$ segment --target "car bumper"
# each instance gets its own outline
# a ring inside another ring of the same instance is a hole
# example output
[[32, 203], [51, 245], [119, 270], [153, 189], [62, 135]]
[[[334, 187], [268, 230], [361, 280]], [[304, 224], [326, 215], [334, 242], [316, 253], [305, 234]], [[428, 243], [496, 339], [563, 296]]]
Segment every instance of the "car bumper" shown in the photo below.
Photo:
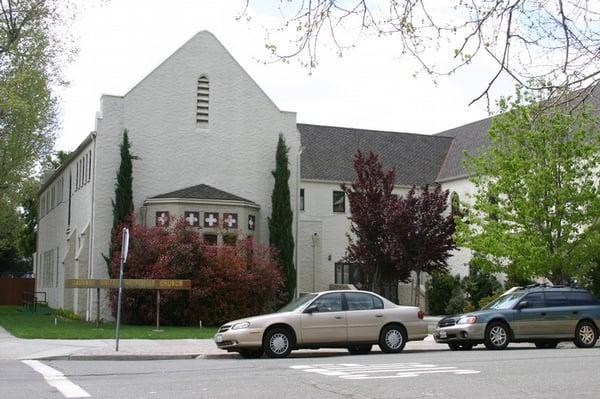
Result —
[[439, 343], [445, 343], [459, 341], [484, 341], [485, 325], [486, 324], [480, 323], [472, 324], [457, 325], [440, 328], [438, 327], [433, 333], [434, 340]]
[[427, 322], [420, 320], [412, 322], [405, 322], [403, 323], [407, 331], [408, 339], [410, 341], [421, 340], [425, 339], [428, 335], [428, 331]]
[[230, 351], [235, 351], [240, 348], [257, 348], [262, 347], [263, 329], [253, 328], [246, 328], [248, 329], [236, 330], [229, 330], [225, 332], [219, 332], [213, 337], [218, 348]]

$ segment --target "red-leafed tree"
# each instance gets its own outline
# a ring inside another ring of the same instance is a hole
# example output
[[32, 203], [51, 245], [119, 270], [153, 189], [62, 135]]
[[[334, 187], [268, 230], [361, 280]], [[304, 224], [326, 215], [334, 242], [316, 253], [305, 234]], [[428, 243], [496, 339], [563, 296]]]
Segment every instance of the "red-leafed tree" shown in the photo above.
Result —
[[389, 239], [389, 233], [392, 219], [391, 211], [396, 208], [393, 203], [398, 199], [391, 193], [394, 187], [395, 173], [393, 169], [385, 171], [377, 156], [371, 151], [367, 156], [358, 150], [353, 160], [356, 176], [350, 185], [342, 185], [342, 189], [348, 197], [351, 215], [351, 232], [348, 236], [349, 242], [347, 249], [346, 261], [360, 266], [364, 278], [371, 283], [371, 291], [380, 292], [382, 282], [387, 281], [399, 280], [406, 281], [409, 277], [409, 271], [401, 266], [397, 257], [398, 250], [393, 248], [394, 244]]
[[[278, 266], [274, 252], [270, 247], [244, 240], [232, 246], [219, 246], [206, 244], [196, 230], [187, 226], [184, 220], [178, 220], [170, 228], [148, 227], [130, 222], [130, 246], [124, 274], [125, 278], [168, 279], [191, 279], [192, 291], [161, 290], [161, 323], [175, 325], [198, 325], [199, 319], [206, 325], [217, 325], [227, 321], [271, 311], [280, 301], [283, 288], [283, 276]], [[135, 324], [152, 324], [155, 319], [155, 291], [128, 289], [123, 291], [123, 322]], [[120, 252], [114, 251], [111, 262], [112, 274], [118, 274]], [[112, 308], [116, 309], [117, 290], [111, 290], [110, 296]], [[122, 233], [122, 225], [113, 240], [120, 243]]]
[[448, 191], [442, 191], [441, 186], [437, 185], [432, 189], [427, 185], [418, 189], [414, 187], [404, 196], [393, 195], [395, 176], [394, 169], [385, 171], [376, 154], [370, 152], [367, 156], [358, 150], [354, 158], [355, 178], [350, 185], [341, 185], [348, 198], [351, 214], [351, 232], [345, 260], [360, 266], [365, 279], [371, 283], [371, 289], [376, 292], [380, 292], [383, 282], [410, 281], [411, 272], [416, 272], [417, 284], [420, 285], [420, 272], [446, 271], [448, 258], [451, 250], [455, 248], [452, 238], [454, 230], [453, 213], [447, 213]]
[[[450, 255], [450, 251], [456, 248], [453, 240], [454, 226], [454, 215], [451, 211], [447, 214], [449, 190], [442, 191], [442, 187], [438, 184], [433, 187], [426, 185], [418, 189], [413, 186], [406, 196], [399, 198], [394, 204], [395, 209], [391, 212], [392, 216], [390, 223], [390, 239], [396, 243], [391, 247], [398, 252], [394, 256], [403, 267], [415, 273], [416, 288], [420, 289], [421, 279], [421, 272], [431, 273], [435, 271], [448, 272], [447, 260]], [[419, 305], [419, 296], [417, 293], [415, 304]]]

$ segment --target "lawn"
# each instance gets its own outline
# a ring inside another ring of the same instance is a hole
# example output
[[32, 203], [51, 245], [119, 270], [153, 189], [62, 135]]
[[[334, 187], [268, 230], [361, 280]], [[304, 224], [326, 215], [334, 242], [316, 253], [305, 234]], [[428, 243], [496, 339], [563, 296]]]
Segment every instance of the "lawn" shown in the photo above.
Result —
[[[71, 339], [111, 339], [115, 337], [115, 323], [102, 323], [99, 328], [95, 328], [95, 323], [78, 320], [73, 320], [60, 316], [57, 311], [50, 309], [50, 314], [31, 313], [18, 311], [19, 306], [0, 306], [0, 325], [13, 335], [19, 338]], [[153, 331], [155, 326], [121, 325], [120, 338], [127, 339], [163, 339], [212, 338], [216, 332], [217, 327], [205, 327], [201, 329], [197, 327], [184, 327], [162, 326], [160, 332]]]

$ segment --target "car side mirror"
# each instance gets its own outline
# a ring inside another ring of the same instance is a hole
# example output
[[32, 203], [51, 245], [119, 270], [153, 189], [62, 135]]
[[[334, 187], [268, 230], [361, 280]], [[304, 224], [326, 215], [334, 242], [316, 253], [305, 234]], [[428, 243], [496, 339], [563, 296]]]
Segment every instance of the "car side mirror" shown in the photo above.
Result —
[[518, 303], [516, 307], [517, 310], [521, 310], [521, 309], [529, 307], [528, 306], [528, 302], [526, 301], [522, 301]]
[[314, 312], [318, 312], [318, 306], [316, 305], [311, 305], [305, 310], [305, 314], [306, 313], [312, 314]]

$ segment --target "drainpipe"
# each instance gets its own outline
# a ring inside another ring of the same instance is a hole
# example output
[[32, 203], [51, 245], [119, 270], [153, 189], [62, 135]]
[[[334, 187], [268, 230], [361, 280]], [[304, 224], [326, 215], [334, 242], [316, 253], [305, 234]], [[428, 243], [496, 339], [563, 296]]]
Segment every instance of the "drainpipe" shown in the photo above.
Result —
[[300, 182], [301, 174], [300, 176], [301, 155], [305, 147], [300, 145], [297, 155], [297, 162], [296, 185], [296, 224], [295, 228], [296, 232], [295, 243], [295, 258], [296, 280], [296, 288], [294, 298], [298, 298], [299, 294], [299, 232], [299, 228], [300, 196]]
[[[91, 211], [89, 233], [88, 274], [88, 278], [92, 278], [94, 275], [93, 267], [94, 268], [93, 260], [94, 260], [93, 254], [94, 252], [93, 248], [94, 228], [95, 204], [95, 181], [97, 164], [96, 166], [96, 131], [91, 133], [93, 139], [92, 162], [93, 166], [91, 180]], [[91, 319], [93, 303], [93, 289], [88, 289], [87, 301], [88, 303], [86, 315], [86, 319], [89, 321]]]
[[316, 292], [316, 249], [318, 237], [318, 233], [315, 232], [312, 237], [313, 260], [313, 292]]

